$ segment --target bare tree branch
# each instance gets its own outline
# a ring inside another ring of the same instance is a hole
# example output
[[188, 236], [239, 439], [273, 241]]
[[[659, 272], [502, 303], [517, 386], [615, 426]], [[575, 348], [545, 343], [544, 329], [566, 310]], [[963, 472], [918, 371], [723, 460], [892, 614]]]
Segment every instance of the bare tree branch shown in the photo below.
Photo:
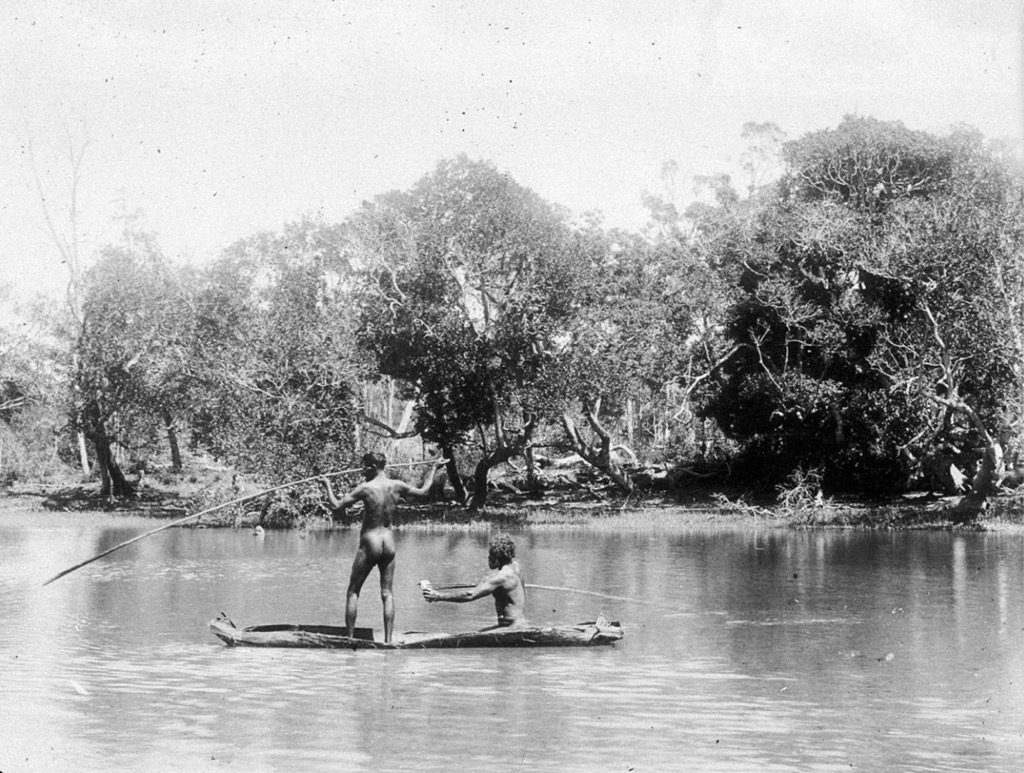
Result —
[[389, 436], [394, 439], [404, 439], [417, 436], [419, 432], [415, 430], [399, 431], [389, 425], [366, 414], [365, 410], [360, 410], [359, 414], [359, 418], [366, 423], [383, 430]]

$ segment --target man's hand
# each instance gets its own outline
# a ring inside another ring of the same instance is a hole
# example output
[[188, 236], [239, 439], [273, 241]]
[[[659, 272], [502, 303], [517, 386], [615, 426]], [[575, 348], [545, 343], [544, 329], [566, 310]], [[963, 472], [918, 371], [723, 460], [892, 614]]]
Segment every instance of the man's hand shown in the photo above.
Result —
[[441, 595], [433, 588], [431, 583], [427, 580], [421, 580], [419, 584], [423, 594], [424, 599], [428, 602], [432, 602], [441, 600]]
[[336, 516], [344, 513], [346, 508], [341, 501], [337, 499], [329, 480], [326, 476], [319, 476], [318, 481], [323, 485], [328, 501], [329, 505], [335, 512], [332, 513], [332, 520], [335, 520]]

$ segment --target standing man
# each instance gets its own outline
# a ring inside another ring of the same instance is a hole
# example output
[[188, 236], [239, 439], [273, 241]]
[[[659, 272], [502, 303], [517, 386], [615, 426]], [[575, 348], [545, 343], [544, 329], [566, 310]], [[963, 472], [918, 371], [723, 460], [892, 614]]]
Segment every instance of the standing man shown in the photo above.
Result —
[[424, 598], [429, 602], [442, 601], [461, 603], [469, 602], [488, 596], [493, 596], [497, 615], [497, 628], [526, 626], [525, 609], [525, 591], [521, 567], [515, 560], [516, 545], [507, 535], [498, 535], [489, 544], [488, 563], [491, 571], [474, 587], [465, 590], [443, 591], [434, 589], [428, 581], [422, 581], [421, 586]]
[[331, 508], [342, 512], [360, 502], [364, 505], [359, 545], [352, 567], [347, 594], [345, 619], [349, 637], [354, 636], [359, 595], [364, 582], [375, 565], [379, 571], [383, 609], [385, 642], [391, 642], [394, 623], [393, 583], [396, 551], [392, 526], [400, 498], [425, 498], [429, 492], [436, 470], [445, 463], [444, 459], [435, 461], [427, 473], [421, 487], [415, 488], [402, 481], [388, 478], [385, 473], [386, 460], [380, 453], [367, 453], [362, 458], [365, 481], [339, 500], [335, 495], [328, 478], [321, 477]]

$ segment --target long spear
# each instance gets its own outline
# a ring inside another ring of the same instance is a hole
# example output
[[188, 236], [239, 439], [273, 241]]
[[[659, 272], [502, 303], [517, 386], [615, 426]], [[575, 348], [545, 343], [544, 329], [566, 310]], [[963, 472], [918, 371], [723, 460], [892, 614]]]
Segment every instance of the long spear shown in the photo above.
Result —
[[[661, 606], [653, 602], [642, 599], [620, 596], [568, 587], [541, 585], [527, 583], [523, 585], [527, 589], [532, 589], [574, 593], [651, 606]], [[437, 590], [475, 589], [476, 585], [469, 584], [435, 585], [426, 580], [421, 580], [419, 584], [421, 588], [430, 587]]]
[[[320, 479], [322, 477], [330, 477], [353, 473], [361, 471], [364, 467], [358, 467], [326, 474], [313, 476], [283, 484], [249, 495], [226, 502], [174, 521], [125, 541], [73, 566], [60, 572], [42, 584], [45, 586], [64, 576], [120, 549], [152, 535], [198, 518], [204, 515], [236, 504], [240, 504], [276, 491]], [[387, 468], [409, 467], [432, 463], [433, 459], [425, 461], [388, 465]]]

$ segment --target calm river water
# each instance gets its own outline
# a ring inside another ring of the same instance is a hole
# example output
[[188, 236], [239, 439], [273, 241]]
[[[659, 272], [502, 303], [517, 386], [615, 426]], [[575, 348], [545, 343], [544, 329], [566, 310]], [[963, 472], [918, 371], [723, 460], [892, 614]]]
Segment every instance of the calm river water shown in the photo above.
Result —
[[[271, 532], [260, 538], [245, 530], [169, 530], [113, 554], [44, 588], [40, 583], [62, 569], [154, 526], [153, 521], [105, 515], [32, 513], [7, 509], [0, 522], [0, 771], [501, 771], [839, 771], [1018, 771], [1024, 764], [1024, 536], [1004, 533], [893, 533], [669, 529], [634, 531], [547, 529], [515, 533], [528, 582], [647, 600], [648, 604], [556, 591], [530, 590], [527, 612], [536, 623], [590, 621], [599, 610], [623, 623], [626, 638], [612, 649], [361, 652], [227, 648], [208, 632], [207, 622], [223, 609], [240, 625], [275, 622], [341, 623], [345, 582], [356, 542], [355, 532]], [[487, 531], [400, 531], [396, 629], [459, 631], [491, 624], [492, 603], [426, 605], [416, 586], [421, 577], [440, 583], [476, 580], [485, 568]], [[376, 573], [365, 588], [358, 622], [380, 628]]]

